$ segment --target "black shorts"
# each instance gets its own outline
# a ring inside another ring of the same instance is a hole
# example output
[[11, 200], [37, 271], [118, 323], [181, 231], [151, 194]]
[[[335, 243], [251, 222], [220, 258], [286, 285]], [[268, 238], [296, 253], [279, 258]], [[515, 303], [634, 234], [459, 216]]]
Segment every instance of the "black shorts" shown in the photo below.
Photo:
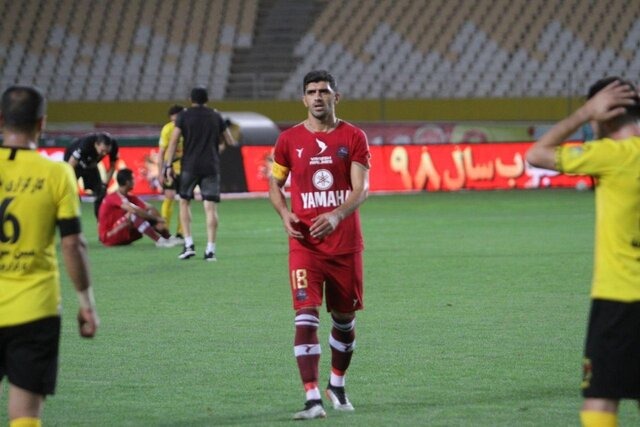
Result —
[[585, 347], [582, 389], [584, 398], [629, 399], [640, 399], [640, 302], [627, 303], [605, 300], [594, 299], [592, 302]]
[[44, 395], [54, 394], [56, 385], [61, 324], [60, 317], [54, 316], [19, 325], [0, 328], [0, 382], [6, 374], [10, 383], [33, 393]]
[[175, 190], [175, 191], [179, 190], [180, 180], [180, 174], [176, 174], [170, 184], [168, 184], [167, 180], [164, 180], [162, 186], [163, 190]]
[[220, 201], [220, 175], [197, 175], [183, 170], [181, 174], [179, 194], [182, 199], [191, 200], [194, 198], [194, 190], [196, 186], [199, 186], [203, 201], [204, 200], [218, 202]]

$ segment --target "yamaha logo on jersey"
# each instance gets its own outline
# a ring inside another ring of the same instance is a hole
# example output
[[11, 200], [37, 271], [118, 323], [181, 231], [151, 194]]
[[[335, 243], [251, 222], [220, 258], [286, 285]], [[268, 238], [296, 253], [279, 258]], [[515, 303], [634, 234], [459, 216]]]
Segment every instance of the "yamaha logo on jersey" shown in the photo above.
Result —
[[314, 173], [312, 179], [313, 184], [316, 189], [323, 191], [329, 189], [333, 184], [334, 180], [333, 176], [329, 170], [324, 169], [320, 169]]

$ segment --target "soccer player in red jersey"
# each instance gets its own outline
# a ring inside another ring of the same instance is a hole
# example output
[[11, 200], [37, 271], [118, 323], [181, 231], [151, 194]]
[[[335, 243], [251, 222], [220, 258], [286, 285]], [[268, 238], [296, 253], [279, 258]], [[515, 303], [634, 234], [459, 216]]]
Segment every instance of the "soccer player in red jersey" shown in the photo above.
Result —
[[[326, 296], [326, 308], [331, 313], [332, 325], [329, 340], [331, 351], [331, 372], [326, 394], [335, 410], [354, 411], [345, 391], [345, 375], [355, 347], [355, 312], [363, 308], [363, 265], [362, 260], [363, 242], [358, 209], [368, 196], [370, 156], [366, 134], [360, 129], [336, 117], [335, 107], [340, 98], [334, 77], [325, 70], [308, 72], [303, 81], [303, 102], [308, 111], [307, 120], [281, 133], [276, 143], [270, 188], [270, 200], [283, 222], [285, 230], [289, 237], [289, 277], [295, 314], [295, 329], [294, 350], [300, 374], [306, 393], [305, 408], [294, 415], [295, 420], [326, 417], [318, 385], [319, 362], [321, 350], [317, 333], [319, 322], [319, 309], [323, 301], [323, 289]], [[283, 188], [290, 177], [291, 211], [287, 204]]]
[[179, 242], [169, 239], [170, 235], [166, 227], [166, 223], [157, 210], [152, 206], [147, 204], [139, 198], [128, 193], [134, 188], [134, 179], [132, 170], [124, 168], [118, 171], [116, 178], [119, 186], [118, 190], [105, 197], [100, 207], [98, 219], [99, 239], [106, 246], [127, 245], [141, 238], [144, 233], [153, 240], [158, 247], [174, 247]]

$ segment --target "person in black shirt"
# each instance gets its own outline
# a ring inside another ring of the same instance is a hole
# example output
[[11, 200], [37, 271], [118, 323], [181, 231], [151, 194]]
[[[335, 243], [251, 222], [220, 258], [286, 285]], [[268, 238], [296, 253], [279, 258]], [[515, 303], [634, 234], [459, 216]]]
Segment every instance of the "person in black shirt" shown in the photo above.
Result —
[[[92, 133], [76, 139], [66, 148], [64, 155], [64, 160], [70, 164], [74, 169], [77, 178], [82, 178], [84, 188], [91, 190], [95, 198], [94, 207], [94, 212], [97, 219], [99, 208], [106, 194], [107, 185], [110, 181], [115, 171], [116, 163], [118, 159], [118, 145], [116, 140], [109, 134], [105, 132]], [[106, 181], [103, 182], [98, 168], [98, 164], [107, 154], [109, 157], [109, 169], [107, 173]]]
[[[178, 114], [169, 144], [167, 158], [172, 160], [174, 155], [179, 137], [183, 136], [183, 155], [181, 161], [181, 173], [179, 186], [180, 204], [180, 217], [184, 235], [185, 244], [182, 252], [178, 258], [185, 260], [195, 256], [195, 248], [191, 231], [191, 219], [190, 202], [194, 197], [194, 187], [199, 186], [205, 210], [208, 242], [204, 255], [205, 261], [216, 261], [215, 246], [218, 223], [217, 204], [220, 200], [220, 151], [224, 149], [225, 145], [236, 145], [227, 124], [218, 112], [206, 106], [208, 99], [208, 94], [206, 89], [202, 87], [193, 88], [190, 96], [191, 106]], [[162, 180], [173, 175], [172, 168], [172, 162], [168, 161], [164, 166], [164, 173], [160, 175]]]

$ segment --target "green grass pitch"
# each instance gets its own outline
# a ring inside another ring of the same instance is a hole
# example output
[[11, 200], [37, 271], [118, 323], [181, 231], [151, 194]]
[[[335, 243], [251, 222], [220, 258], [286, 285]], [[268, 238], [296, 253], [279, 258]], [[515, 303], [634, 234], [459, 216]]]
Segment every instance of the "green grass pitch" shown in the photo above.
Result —
[[[308, 421], [309, 425], [354, 426], [577, 426], [580, 395], [581, 356], [588, 305], [593, 243], [593, 193], [570, 190], [438, 193], [370, 197], [361, 210], [365, 241], [365, 310], [357, 316], [357, 349], [347, 379], [347, 389], [356, 411], [350, 415], [329, 410], [327, 420]], [[47, 401], [43, 419], [45, 426], [288, 426], [292, 414], [303, 406], [304, 397], [293, 355], [293, 319], [286, 270], [287, 245], [281, 222], [266, 199], [224, 200], [219, 207], [218, 263], [202, 262], [205, 234], [201, 202], [193, 205], [197, 257], [184, 262], [177, 259], [179, 248], [158, 249], [146, 238], [127, 248], [105, 248], [98, 244], [91, 205], [83, 205], [83, 224], [88, 241], [96, 294], [102, 325], [95, 341], [79, 339], [74, 318], [78, 303], [63, 271], [64, 314], [58, 392]], [[323, 389], [329, 374], [328, 315], [321, 313], [321, 383]], [[620, 425], [635, 425], [639, 418], [634, 403], [626, 402], [621, 406]], [[6, 424], [6, 393], [0, 399], [0, 424]]]

